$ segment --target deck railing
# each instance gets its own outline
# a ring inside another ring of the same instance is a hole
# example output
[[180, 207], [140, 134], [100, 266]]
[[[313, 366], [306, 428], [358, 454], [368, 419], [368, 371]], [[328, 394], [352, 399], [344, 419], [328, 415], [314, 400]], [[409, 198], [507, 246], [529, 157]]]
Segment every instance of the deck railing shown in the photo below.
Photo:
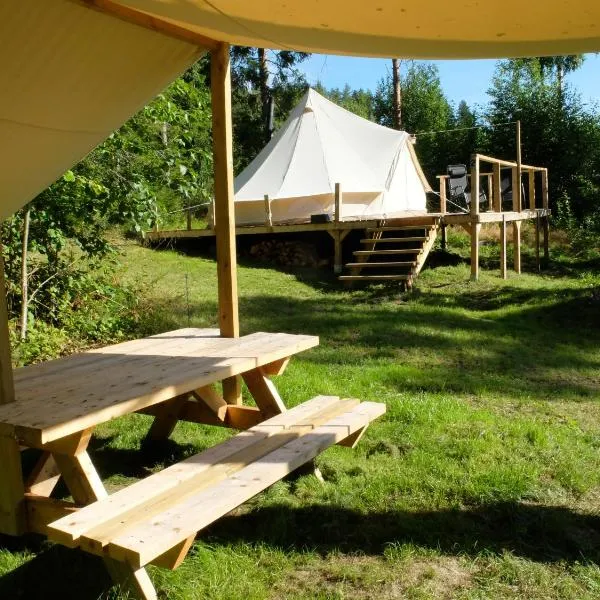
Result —
[[[509, 161], [481, 154], [473, 154], [471, 161], [471, 172], [467, 174], [467, 178], [475, 183], [471, 185], [471, 199], [479, 198], [483, 178], [489, 200], [489, 210], [495, 212], [503, 212], [501, 185], [502, 171], [510, 170], [512, 179], [512, 211], [520, 212], [526, 208], [533, 211], [537, 208], [549, 209], [548, 182], [548, 169], [544, 167], [525, 165], [518, 162]], [[452, 211], [448, 211], [448, 197], [447, 190], [449, 175], [440, 175], [436, 177], [439, 181], [440, 213], [445, 214]], [[536, 201], [536, 176], [540, 173], [541, 207]], [[527, 175], [527, 207], [524, 207], [522, 193], [523, 177]], [[470, 206], [470, 214], [477, 215], [480, 211], [479, 201], [471, 201]], [[481, 172], [481, 163], [491, 164], [492, 172]]]

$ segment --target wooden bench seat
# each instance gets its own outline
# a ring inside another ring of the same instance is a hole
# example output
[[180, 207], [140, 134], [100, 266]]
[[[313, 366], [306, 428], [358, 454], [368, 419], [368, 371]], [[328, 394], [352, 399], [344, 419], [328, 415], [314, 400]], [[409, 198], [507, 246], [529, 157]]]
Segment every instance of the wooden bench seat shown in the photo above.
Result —
[[198, 532], [299, 467], [311, 460], [329, 446], [346, 441], [346, 446], [357, 440], [370, 422], [385, 412], [385, 404], [344, 400], [329, 396], [319, 396], [233, 437], [217, 446], [200, 453], [62, 518], [48, 526], [48, 538], [70, 547], [80, 547], [88, 552], [126, 563], [136, 570], [150, 563], [174, 569], [181, 563]]

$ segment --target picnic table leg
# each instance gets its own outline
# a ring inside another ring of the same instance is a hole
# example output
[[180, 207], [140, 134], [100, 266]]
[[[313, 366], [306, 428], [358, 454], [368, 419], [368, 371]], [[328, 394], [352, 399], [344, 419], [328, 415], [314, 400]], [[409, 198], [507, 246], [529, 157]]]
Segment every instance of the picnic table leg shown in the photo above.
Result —
[[[77, 504], [86, 505], [106, 497], [108, 495], [97, 472], [90, 459], [87, 449], [91, 432], [87, 431], [71, 437], [67, 440], [61, 441], [61, 445], [55, 448], [52, 453], [68, 488]], [[145, 569], [134, 570], [127, 564], [108, 558], [104, 558], [105, 565], [113, 581], [125, 591], [129, 592], [132, 596], [141, 600], [157, 600], [157, 596], [152, 583]], [[61, 453], [60, 450], [67, 451], [74, 448], [74, 454]]]
[[176, 397], [169, 401], [164, 403], [159, 414], [157, 414], [144, 441], [148, 442], [164, 440], [170, 437], [178, 421], [179, 414], [183, 405], [187, 402], [188, 394]]
[[274, 384], [263, 372], [260, 368], [243, 373], [243, 378], [258, 407], [266, 419], [286, 411], [286, 408]]

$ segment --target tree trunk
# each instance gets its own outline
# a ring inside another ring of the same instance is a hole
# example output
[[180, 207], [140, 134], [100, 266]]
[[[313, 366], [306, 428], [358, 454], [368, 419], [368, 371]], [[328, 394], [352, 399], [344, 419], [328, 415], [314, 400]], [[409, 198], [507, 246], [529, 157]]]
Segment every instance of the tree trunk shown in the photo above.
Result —
[[28, 292], [28, 244], [31, 210], [28, 205], [25, 211], [22, 234], [22, 253], [21, 276], [21, 307], [20, 330], [20, 336], [21, 340], [25, 340], [27, 336], [28, 314], [28, 307], [29, 303]]
[[270, 92], [268, 86], [268, 82], [269, 74], [266, 56], [266, 50], [263, 48], [258, 48], [259, 76], [260, 93], [263, 124], [264, 140], [268, 141], [270, 136], [269, 125], [270, 118], [269, 117], [269, 100]]
[[400, 67], [401, 61], [396, 58], [392, 59], [393, 72], [393, 124], [395, 129], [400, 130], [402, 129], [402, 99], [400, 75]]

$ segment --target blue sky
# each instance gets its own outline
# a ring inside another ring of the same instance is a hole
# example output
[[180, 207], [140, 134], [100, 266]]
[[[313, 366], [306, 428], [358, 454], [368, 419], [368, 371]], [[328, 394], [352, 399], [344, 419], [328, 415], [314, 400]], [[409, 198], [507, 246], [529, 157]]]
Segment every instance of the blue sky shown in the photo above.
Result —
[[[314, 54], [301, 67], [310, 83], [314, 84], [319, 81], [327, 88], [342, 87], [347, 83], [353, 88], [364, 88], [374, 91], [378, 82], [391, 68], [391, 60], [332, 56]], [[468, 61], [433, 61], [438, 67], [443, 88], [448, 98], [456, 104], [464, 98], [470, 106], [485, 104], [487, 100], [486, 91], [490, 84], [496, 62], [492, 60], [472, 60]], [[595, 102], [600, 104], [600, 55], [587, 55], [583, 67], [578, 71], [569, 75], [567, 79], [581, 94], [584, 101], [590, 103]]]

